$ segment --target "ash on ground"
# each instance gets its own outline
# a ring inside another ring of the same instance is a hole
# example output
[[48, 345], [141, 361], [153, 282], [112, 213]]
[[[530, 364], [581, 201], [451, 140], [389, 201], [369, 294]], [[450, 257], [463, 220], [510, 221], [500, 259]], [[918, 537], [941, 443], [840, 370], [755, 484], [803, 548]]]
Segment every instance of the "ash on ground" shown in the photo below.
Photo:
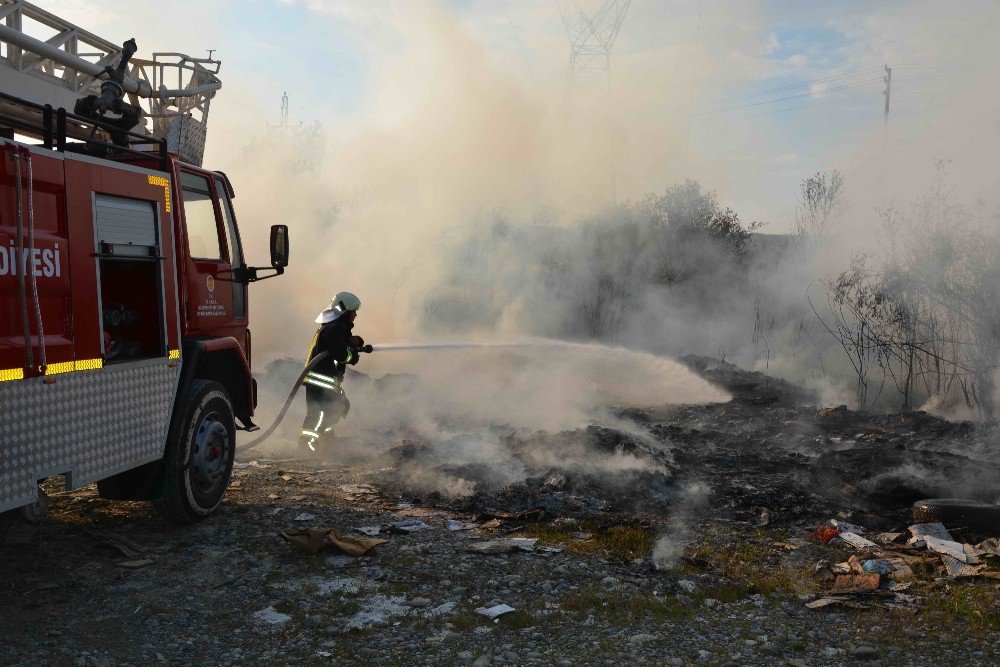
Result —
[[[23, 665], [274, 665], [348, 662], [409, 665], [839, 665], [848, 663], [988, 666], [1000, 662], [1000, 542], [961, 525], [913, 524], [909, 506], [915, 498], [958, 496], [994, 502], [998, 476], [995, 425], [950, 422], [924, 413], [874, 415], [818, 406], [816, 397], [786, 382], [705, 358], [687, 357], [682, 362], [734, 396], [727, 404], [608, 409], [578, 428], [550, 434], [499, 424], [424, 423], [388, 418], [370, 433], [341, 436], [325, 459], [290, 456], [296, 424], [287, 428], [275, 447], [240, 456], [225, 501], [213, 518], [191, 527], [164, 524], [147, 504], [104, 501], [92, 487], [65, 493], [57, 480], [46, 482], [51, 511], [38, 527], [0, 518], [0, 663]], [[392, 404], [419, 389], [419, 378], [349, 376], [347, 392]], [[273, 365], [287, 387], [302, 365]]]

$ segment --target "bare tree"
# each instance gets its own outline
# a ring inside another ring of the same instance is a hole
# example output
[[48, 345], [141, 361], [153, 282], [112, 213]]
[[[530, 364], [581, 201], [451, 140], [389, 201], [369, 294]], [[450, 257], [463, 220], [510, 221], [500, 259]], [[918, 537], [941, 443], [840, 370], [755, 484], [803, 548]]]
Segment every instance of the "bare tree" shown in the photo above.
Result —
[[796, 230], [801, 238], [819, 239], [827, 235], [834, 223], [845, 214], [847, 206], [844, 197], [844, 177], [835, 169], [828, 175], [824, 172], [818, 172], [800, 183], [800, 192], [796, 208]]

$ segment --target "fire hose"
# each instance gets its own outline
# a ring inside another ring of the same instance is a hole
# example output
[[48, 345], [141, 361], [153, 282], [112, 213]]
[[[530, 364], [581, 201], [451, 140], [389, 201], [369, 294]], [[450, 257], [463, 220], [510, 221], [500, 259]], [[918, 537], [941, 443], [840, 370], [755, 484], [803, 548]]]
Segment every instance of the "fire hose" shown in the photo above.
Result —
[[235, 451], [238, 453], [251, 449], [261, 444], [270, 437], [283, 420], [296, 395], [298, 390], [306, 376], [310, 372], [322, 361], [329, 356], [329, 352], [322, 352], [311, 359], [303, 369], [291, 388], [287, 397], [281, 409], [273, 422], [264, 433], [252, 441], [237, 447]]
[[[34, 265], [35, 247], [33, 194], [33, 171], [30, 151], [23, 149], [16, 149], [12, 153], [15, 174], [17, 219], [16, 224], [16, 258], [12, 258], [13, 272], [17, 277], [18, 294], [26, 356], [25, 369], [35, 369], [32, 341], [28, 316], [26, 274], [30, 283], [40, 358], [40, 368], [44, 374], [47, 364], [44, 333], [37, 282]], [[25, 162], [27, 181], [28, 244], [25, 248], [24, 229], [24, 203], [21, 162], [22, 158]]]
[[[293, 384], [281, 409], [273, 422], [265, 432], [251, 442], [239, 446], [235, 449], [237, 453], [249, 450], [261, 444], [271, 436], [283, 420], [306, 376], [321, 362], [328, 357], [329, 352], [322, 352], [311, 359], [301, 372]], [[371, 353], [374, 348], [370, 345], [363, 345], [361, 351]]]
[[34, 200], [32, 158], [29, 150], [25, 149], [24, 153], [27, 170], [28, 236], [29, 251], [28, 260], [30, 267], [29, 274], [36, 324], [36, 331], [38, 338], [40, 362], [41, 373], [46, 373], [47, 365], [45, 339], [36, 274], [34, 269], [35, 255], [35, 221], [33, 204]]

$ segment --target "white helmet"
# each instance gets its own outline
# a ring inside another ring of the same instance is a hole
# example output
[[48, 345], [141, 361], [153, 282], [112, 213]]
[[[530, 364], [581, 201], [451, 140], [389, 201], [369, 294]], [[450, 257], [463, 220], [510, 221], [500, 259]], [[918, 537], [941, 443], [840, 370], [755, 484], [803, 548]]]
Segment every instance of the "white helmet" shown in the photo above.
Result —
[[361, 302], [357, 296], [349, 292], [338, 292], [334, 297], [329, 308], [321, 312], [317, 317], [315, 322], [321, 324], [325, 324], [337, 319], [345, 312], [360, 310]]

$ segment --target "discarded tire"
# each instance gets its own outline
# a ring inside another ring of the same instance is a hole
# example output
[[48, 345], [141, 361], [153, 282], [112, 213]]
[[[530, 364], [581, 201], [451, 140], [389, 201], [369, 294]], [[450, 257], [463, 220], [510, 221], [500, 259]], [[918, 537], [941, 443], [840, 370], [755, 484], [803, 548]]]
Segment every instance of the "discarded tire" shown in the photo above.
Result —
[[919, 523], [931, 523], [940, 522], [950, 529], [966, 528], [980, 534], [992, 536], [1000, 536], [1000, 506], [964, 499], [928, 499], [915, 502], [913, 506], [913, 516], [915, 521]]

